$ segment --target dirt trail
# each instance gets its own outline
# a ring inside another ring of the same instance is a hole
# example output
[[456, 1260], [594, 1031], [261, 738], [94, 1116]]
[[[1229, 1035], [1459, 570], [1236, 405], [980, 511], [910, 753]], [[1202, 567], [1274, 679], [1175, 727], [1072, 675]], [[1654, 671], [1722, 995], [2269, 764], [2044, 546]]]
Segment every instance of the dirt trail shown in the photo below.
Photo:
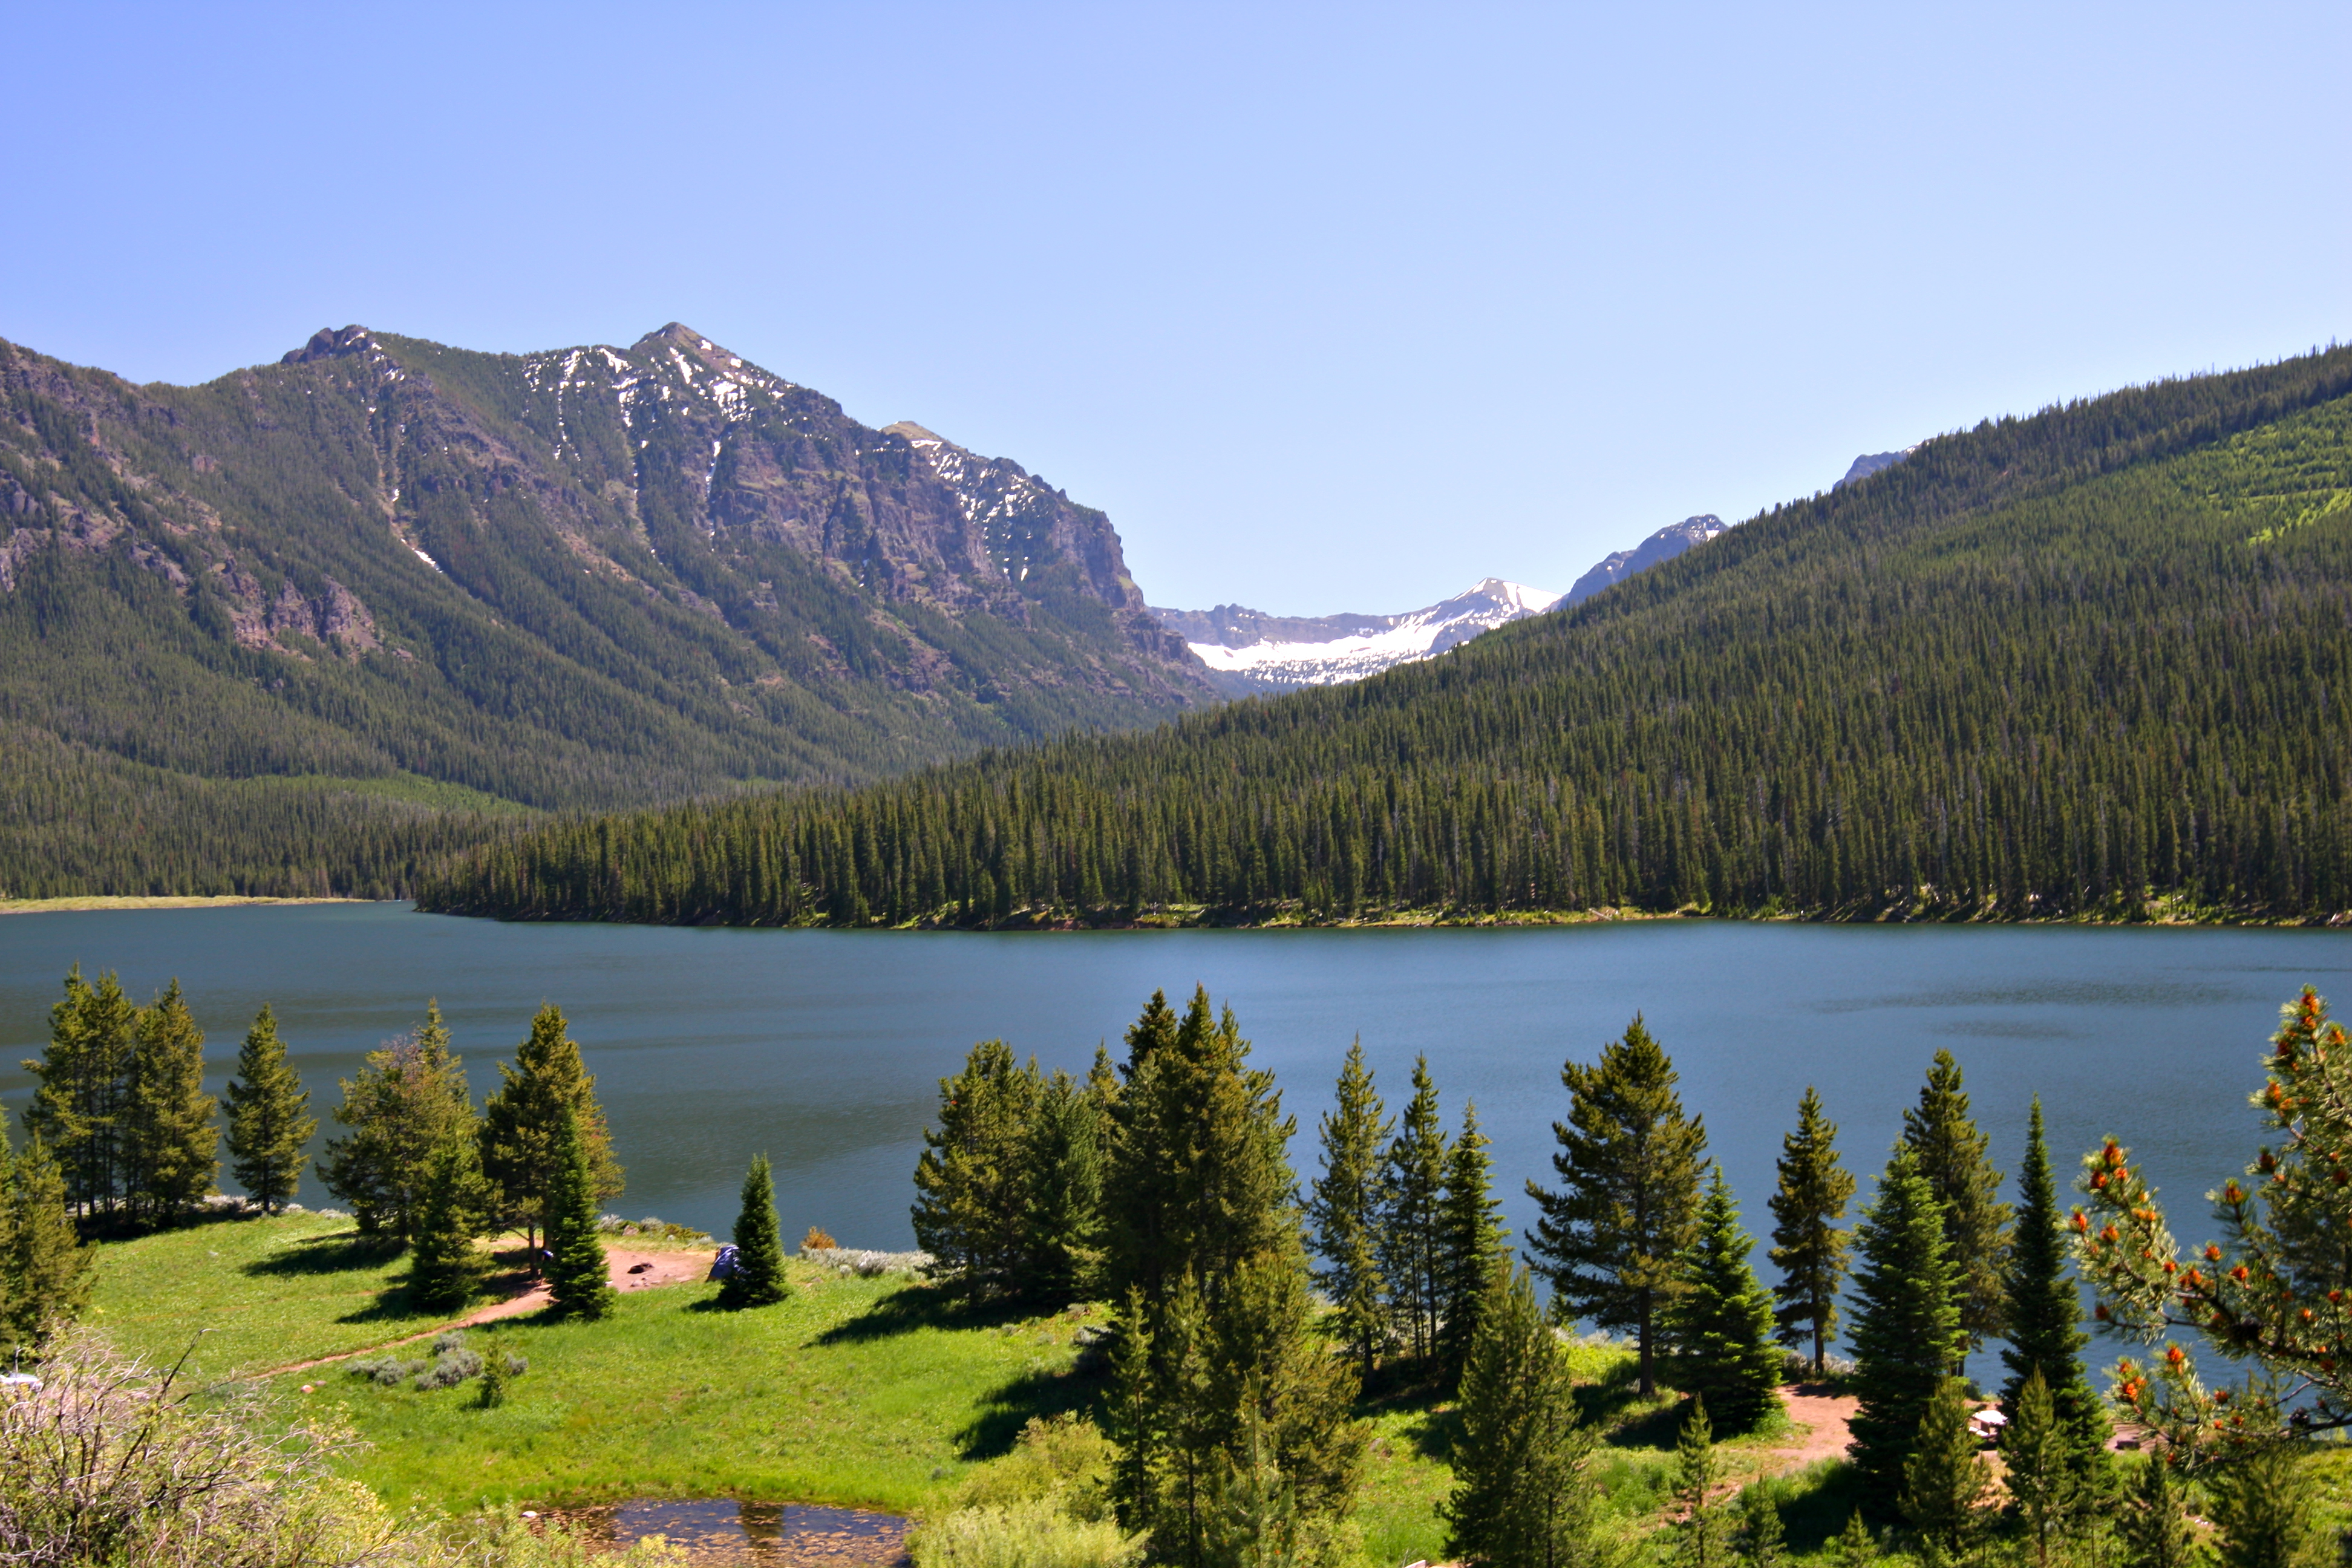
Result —
[[[397, 1348], [458, 1329], [533, 1312], [550, 1304], [549, 1288], [540, 1281], [503, 1300], [483, 1305], [462, 1317], [390, 1340], [341, 1352], [287, 1364], [254, 1374], [257, 1377], [275, 1377]], [[607, 1247], [608, 1277], [615, 1289], [624, 1292], [705, 1279], [715, 1254], [711, 1251], [672, 1250], [642, 1251]]]
[[1821, 1459], [1844, 1457], [1850, 1438], [1849, 1423], [1859, 1406], [1857, 1398], [1831, 1394], [1820, 1384], [1790, 1384], [1778, 1389], [1790, 1421], [1809, 1430], [1769, 1451], [1776, 1461], [1769, 1473], [1798, 1468]]

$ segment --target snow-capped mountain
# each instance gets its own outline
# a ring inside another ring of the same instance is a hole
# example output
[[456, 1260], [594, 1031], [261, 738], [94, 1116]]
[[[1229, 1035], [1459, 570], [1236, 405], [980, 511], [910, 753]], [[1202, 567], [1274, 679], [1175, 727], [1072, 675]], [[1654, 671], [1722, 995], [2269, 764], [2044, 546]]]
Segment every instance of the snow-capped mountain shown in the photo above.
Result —
[[1578, 579], [1560, 602], [1570, 605], [1579, 603], [1609, 586], [1723, 533], [1728, 526], [1714, 514], [1699, 514], [1661, 529], [1631, 550], [1612, 552]]
[[1231, 604], [1203, 612], [1153, 608], [1150, 613], [1185, 639], [1224, 689], [1236, 694], [1354, 681], [1400, 664], [1429, 658], [1495, 626], [1542, 612], [1559, 600], [1555, 593], [1489, 577], [1458, 595], [1419, 610], [1391, 616], [1345, 614], [1323, 617], [1279, 617]]

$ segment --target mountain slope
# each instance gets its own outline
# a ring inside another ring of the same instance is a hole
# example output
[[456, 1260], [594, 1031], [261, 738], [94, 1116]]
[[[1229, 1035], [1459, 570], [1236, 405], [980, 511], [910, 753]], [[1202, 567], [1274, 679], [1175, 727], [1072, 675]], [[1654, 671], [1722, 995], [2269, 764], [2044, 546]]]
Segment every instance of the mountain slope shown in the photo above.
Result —
[[1827, 494], [1779, 508], [1563, 612], [1528, 619], [1360, 683], [1225, 708], [1138, 735], [1061, 740], [839, 795], [755, 800], [541, 831], [484, 850], [426, 890], [429, 908], [510, 915], [727, 921], [1129, 919], [1171, 908], [1224, 920], [1591, 909], [2129, 918], [2175, 909], [2305, 920], [2352, 909], [2352, 348], [2266, 367], [2148, 385], [1928, 441], [1904, 462]]
[[489, 831], [501, 808], [607, 808], [778, 783], [849, 783], [1064, 729], [1130, 727], [1211, 699], [1204, 670], [1146, 614], [1108, 521], [1002, 459], [983, 459], [911, 426], [879, 432], [675, 323], [633, 345], [495, 356], [352, 328], [320, 334], [283, 361], [193, 388], [136, 385], [0, 342], [0, 888], [16, 895], [87, 891], [389, 891], [408, 886], [420, 858]]
[[1393, 616], [1341, 615], [1326, 617], [1276, 617], [1238, 605], [1222, 605], [1204, 613], [1152, 608], [1158, 622], [1181, 637], [1220, 685], [1236, 696], [1357, 680], [1397, 665], [1432, 657], [1494, 627], [1548, 609], [1559, 598], [1556, 594], [1488, 577], [1458, 595], [1417, 611]]
[[1559, 602], [1565, 605], [1578, 604], [1606, 588], [1721, 535], [1728, 527], [1713, 514], [1700, 514], [1659, 530], [1633, 549], [1612, 552], [1580, 577]]

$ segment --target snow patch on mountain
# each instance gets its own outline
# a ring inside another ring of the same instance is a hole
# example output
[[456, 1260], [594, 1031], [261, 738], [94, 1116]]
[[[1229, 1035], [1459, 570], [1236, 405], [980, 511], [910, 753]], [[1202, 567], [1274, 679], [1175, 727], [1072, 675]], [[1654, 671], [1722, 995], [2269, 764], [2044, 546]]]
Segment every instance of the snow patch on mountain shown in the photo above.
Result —
[[1275, 617], [1237, 605], [1222, 605], [1205, 613], [1155, 609], [1150, 613], [1187, 639], [1188, 645], [1231, 691], [1271, 690], [1354, 681], [1401, 664], [1427, 658], [1496, 626], [1540, 613], [1559, 601], [1557, 593], [1489, 577], [1452, 598], [1419, 610], [1393, 616], [1343, 615], [1323, 617]]

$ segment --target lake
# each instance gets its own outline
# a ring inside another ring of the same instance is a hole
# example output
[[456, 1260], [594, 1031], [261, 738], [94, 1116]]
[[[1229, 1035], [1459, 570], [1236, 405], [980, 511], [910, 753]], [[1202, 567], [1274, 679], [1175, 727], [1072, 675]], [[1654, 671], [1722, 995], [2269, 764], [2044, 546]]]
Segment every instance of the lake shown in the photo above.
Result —
[[[2279, 1007], [2307, 982], [2352, 1008], [2352, 934], [2320, 931], [1811, 925], [1673, 921], [1543, 929], [983, 934], [750, 931], [488, 922], [416, 914], [400, 903], [0, 915], [0, 1093], [16, 1122], [32, 1086], [16, 1060], [39, 1052], [67, 966], [116, 970], [139, 1001], [178, 976], [205, 1032], [215, 1093], [254, 1012], [269, 1001], [322, 1119], [367, 1050], [415, 1024], [438, 997], [478, 1097], [488, 1091], [543, 998], [561, 1005], [596, 1078], [630, 1185], [613, 1208], [727, 1231], [747, 1157], [772, 1154], [788, 1241], [817, 1224], [851, 1247], [909, 1247], [910, 1175], [942, 1078], [977, 1040], [999, 1037], [1048, 1066], [1084, 1071], [1099, 1040], [1113, 1046], [1155, 986], [1181, 1004], [1197, 982], [1234, 1010], [1301, 1124], [1293, 1158], [1311, 1173], [1314, 1128], [1350, 1037], [1360, 1037], [1392, 1110], [1403, 1103], [1413, 1056], [1427, 1053], [1452, 1126], [1470, 1096], [1487, 1129], [1510, 1224], [1531, 1223], [1525, 1178], [1548, 1180], [1563, 1059], [1591, 1060], [1638, 1010], [1677, 1062], [1685, 1106], [1701, 1116], [1754, 1232], [1765, 1231], [1779, 1141], [1806, 1085], [1818, 1084], [1866, 1194], [1937, 1048], [1958, 1055], [1997, 1163], [2013, 1171], [2032, 1094], [2041, 1093], [2063, 1181], [2079, 1154], [2112, 1131], [2146, 1160], [2186, 1244], [2208, 1234], [2201, 1195], [2249, 1160], [2260, 1124], [2246, 1102]], [[304, 1202], [330, 1202], [306, 1177]]]

